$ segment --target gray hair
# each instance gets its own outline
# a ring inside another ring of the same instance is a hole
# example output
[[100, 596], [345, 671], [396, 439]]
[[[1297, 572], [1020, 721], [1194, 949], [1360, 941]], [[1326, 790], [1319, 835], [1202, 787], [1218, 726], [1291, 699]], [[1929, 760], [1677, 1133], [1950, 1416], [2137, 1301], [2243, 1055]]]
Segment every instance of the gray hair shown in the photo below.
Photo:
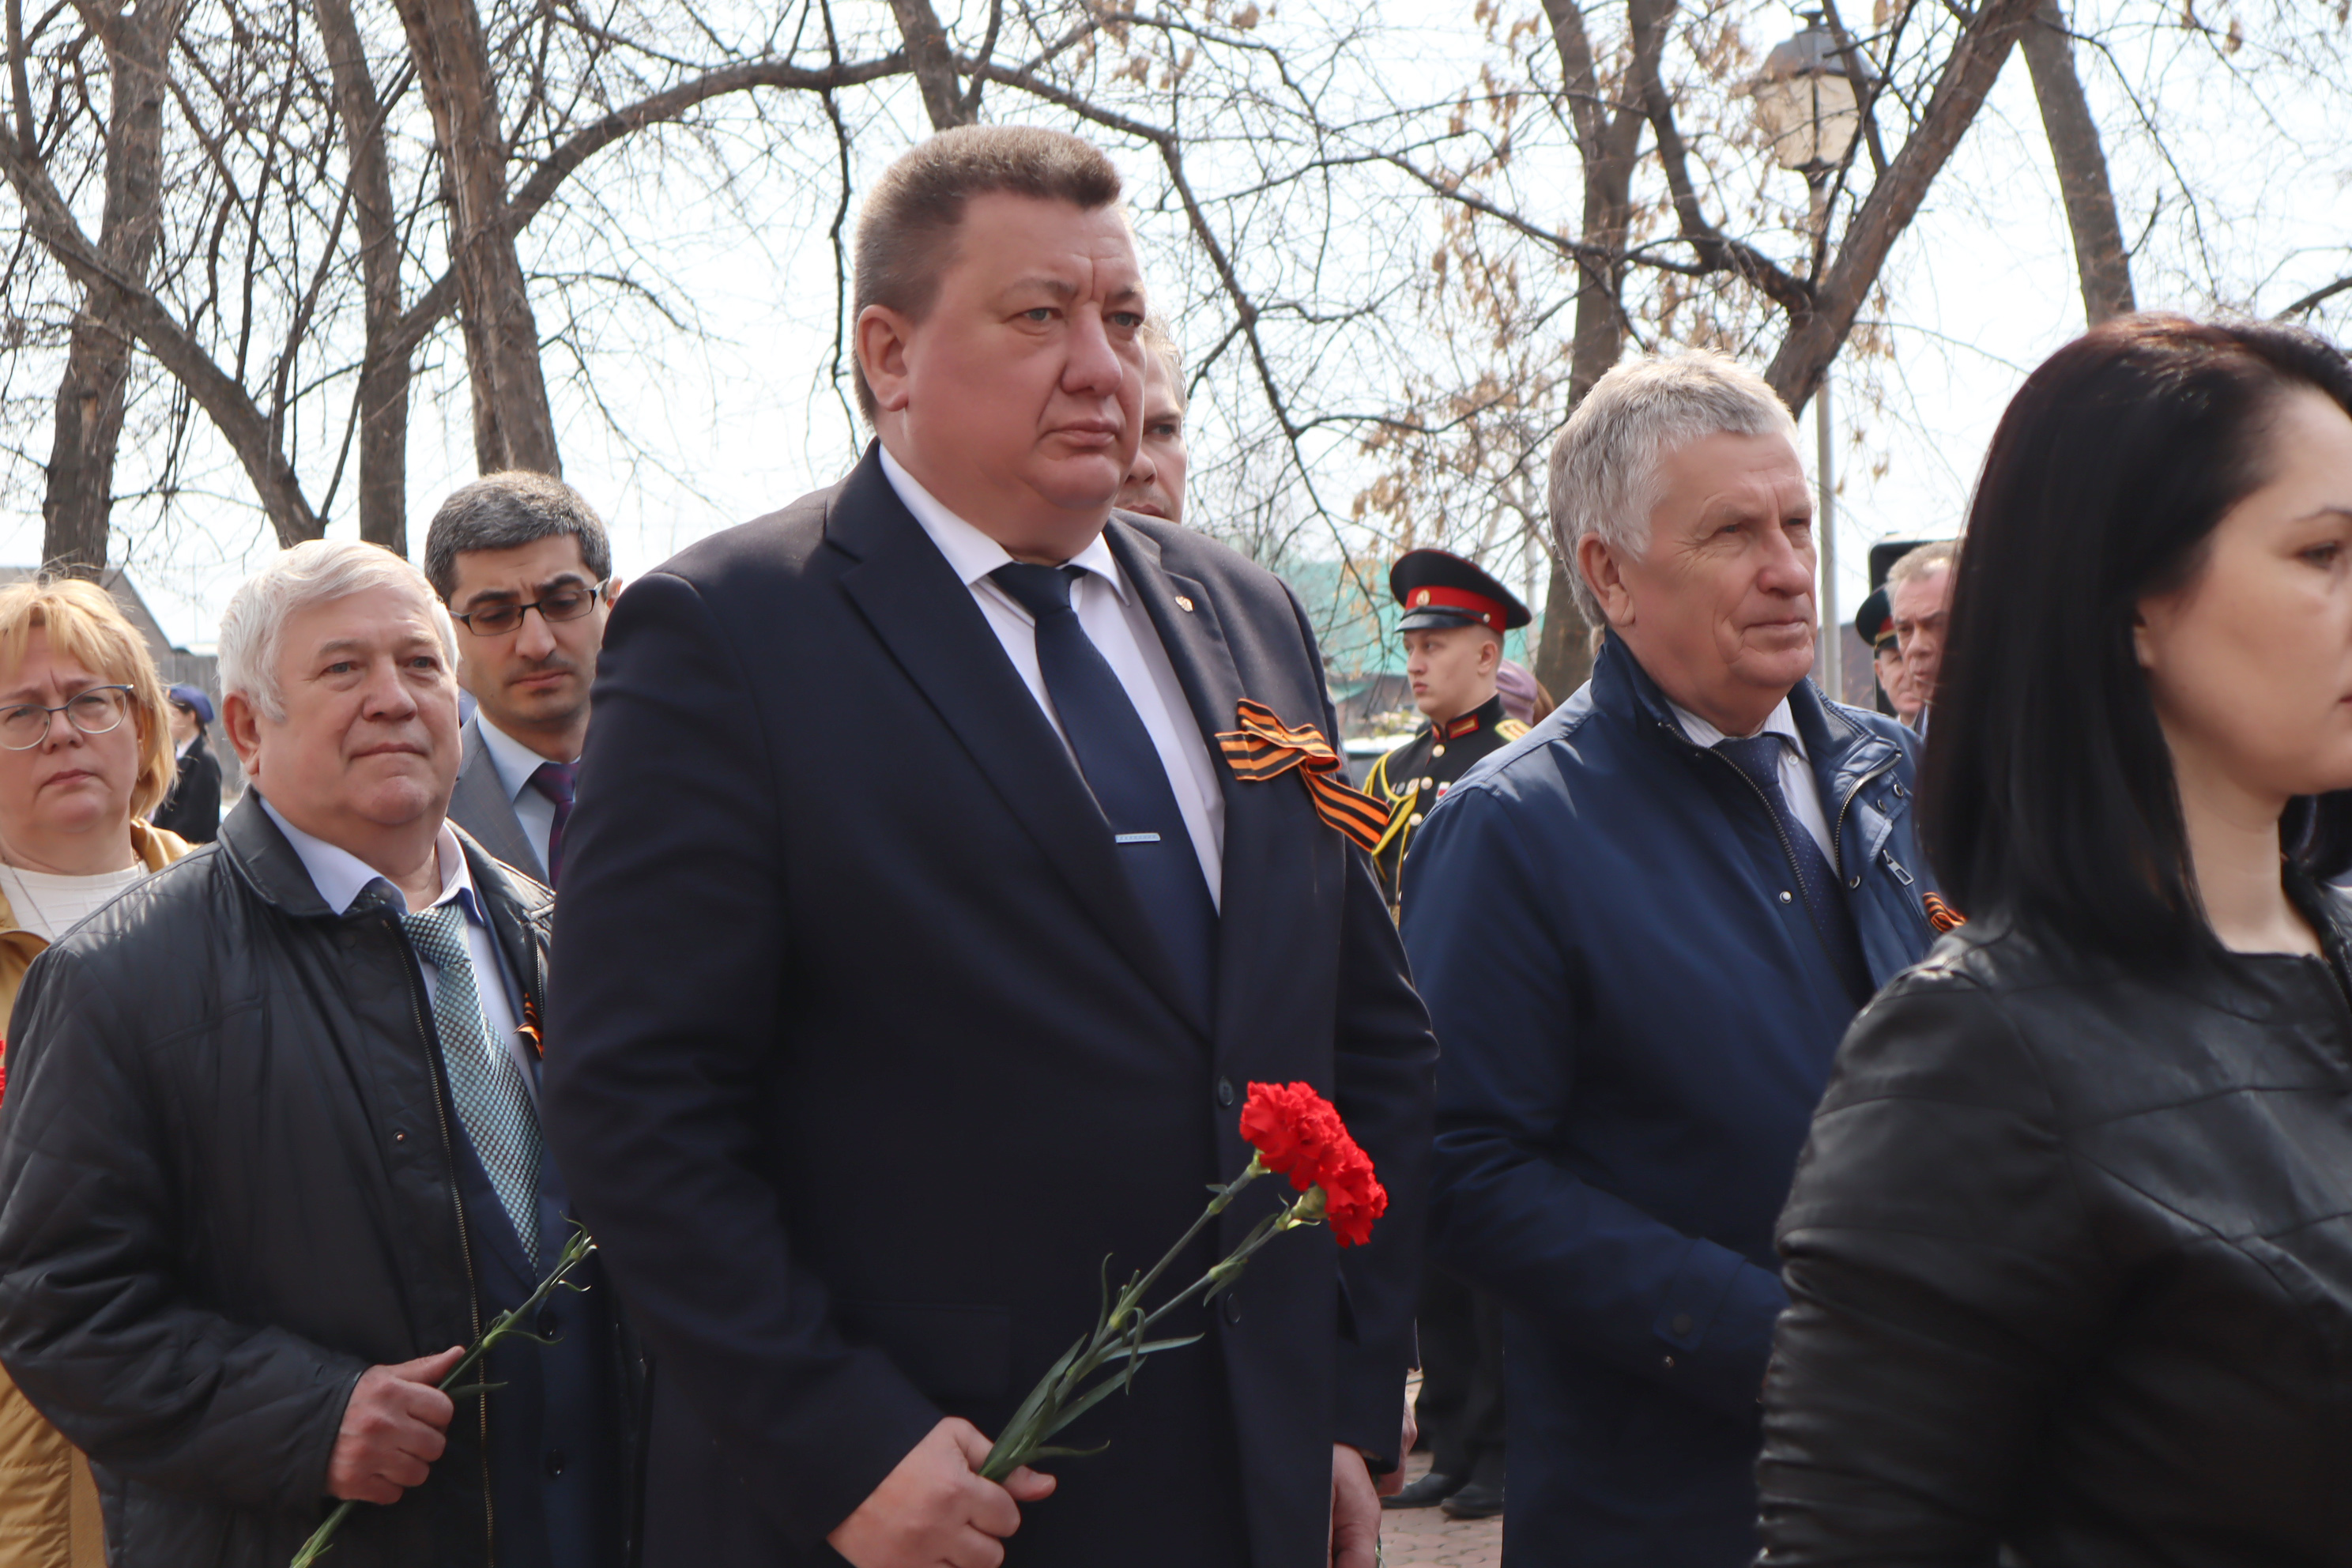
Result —
[[453, 667], [456, 659], [455, 626], [425, 577], [410, 562], [376, 544], [352, 540], [310, 540], [282, 552], [236, 590], [221, 619], [217, 647], [218, 674], [223, 694], [240, 693], [271, 721], [283, 722], [285, 712], [278, 664], [285, 624], [302, 610], [371, 589], [395, 588], [415, 593], [425, 605]]
[[1762, 378], [1719, 353], [1697, 350], [1630, 361], [1615, 365], [1593, 385], [1565, 425], [1550, 457], [1548, 503], [1557, 547], [1579, 608], [1592, 626], [1602, 625], [1603, 612], [1580, 565], [1578, 549], [1583, 538], [1597, 535], [1618, 554], [1637, 558], [1647, 547], [1651, 514], [1662, 496], [1664, 459], [1676, 448], [1712, 435], [1784, 436], [1795, 446], [1796, 426], [1785, 405]]
[[1889, 569], [1885, 580], [1885, 585], [1889, 590], [1926, 575], [1935, 570], [1956, 567], [1959, 545], [1957, 540], [1934, 541], [1918, 546], [1896, 560]]
[[509, 470], [485, 476], [458, 489], [443, 502], [427, 527], [424, 572], [436, 595], [446, 604], [457, 590], [457, 557], [463, 552], [511, 548], [566, 533], [576, 538], [583, 563], [596, 582], [611, 576], [611, 550], [604, 526], [592, 507], [578, 491], [553, 476], [524, 470]]

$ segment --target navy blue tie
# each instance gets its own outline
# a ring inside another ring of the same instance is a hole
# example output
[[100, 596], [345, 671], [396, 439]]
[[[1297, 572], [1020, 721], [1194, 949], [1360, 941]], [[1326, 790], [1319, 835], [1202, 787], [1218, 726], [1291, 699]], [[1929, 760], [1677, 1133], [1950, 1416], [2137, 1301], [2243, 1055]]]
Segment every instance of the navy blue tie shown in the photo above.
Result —
[[995, 568], [991, 578], [1035, 618], [1035, 650], [1043, 679], [1071, 750], [1114, 837], [1118, 858], [1140, 905], [1204, 1022], [1212, 1016], [1217, 916], [1202, 868], [1160, 754], [1134, 705], [1099, 650], [1086, 633], [1070, 604], [1071, 588], [1083, 569], [1013, 563]]
[[1862, 951], [1857, 930], [1833, 868], [1816, 840], [1790, 807], [1780, 784], [1780, 767], [1784, 742], [1780, 734], [1769, 731], [1752, 737], [1723, 739], [1715, 748], [1744, 775], [1762, 797], [1786, 848], [1811, 920], [1832, 964], [1858, 1006], [1874, 992]]

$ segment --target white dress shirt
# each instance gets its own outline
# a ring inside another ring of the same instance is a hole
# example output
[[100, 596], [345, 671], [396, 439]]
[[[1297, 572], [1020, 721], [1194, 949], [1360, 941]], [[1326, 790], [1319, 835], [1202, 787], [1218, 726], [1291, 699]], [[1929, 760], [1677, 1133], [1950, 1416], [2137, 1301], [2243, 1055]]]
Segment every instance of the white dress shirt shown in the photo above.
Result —
[[[1086, 574], [1072, 584], [1072, 605], [1082, 627], [1112, 670], [1141, 720], [1160, 758], [1212, 896], [1221, 906], [1223, 803], [1213, 762], [1158, 633], [1100, 535], [1067, 563]], [[990, 578], [990, 572], [1014, 560], [1003, 547], [929, 495], [884, 447], [882, 468], [894, 489], [971, 593], [1023, 680], [1066, 746], [1067, 739], [1046, 689], [1036, 655], [1034, 617]]]
[[[1774, 709], [1759, 732], [1778, 734], [1785, 740], [1779, 757], [1779, 779], [1790, 808], [1835, 867], [1839, 857], [1819, 795], [1819, 787], [1792, 715], [1790, 703], [1785, 697]], [[1668, 700], [1668, 703], [1688, 738], [1696, 745], [1711, 749], [1728, 736], [1709, 722]]]
[[[444, 822], [436, 844], [437, 869], [443, 885], [433, 907], [457, 901], [466, 915], [468, 951], [475, 973], [477, 994], [492, 1037], [504, 1041], [536, 1103], [538, 1080], [536, 1058], [516, 1026], [512, 984], [481, 906], [464, 855], [453, 830]], [[383, 879], [392, 889], [393, 903], [400, 912], [410, 912], [397, 884], [351, 853], [293, 826], [266, 797], [262, 805], [298, 853], [322, 900], [338, 914], [346, 913], [370, 883]], [[430, 1005], [437, 996], [438, 967], [419, 954], [417, 960]]]
[[555, 802], [530, 784], [538, 768], [550, 760], [497, 728], [483, 713], [478, 713], [479, 732], [500, 784], [524, 835], [543, 868], [549, 864], [549, 848], [555, 812]]

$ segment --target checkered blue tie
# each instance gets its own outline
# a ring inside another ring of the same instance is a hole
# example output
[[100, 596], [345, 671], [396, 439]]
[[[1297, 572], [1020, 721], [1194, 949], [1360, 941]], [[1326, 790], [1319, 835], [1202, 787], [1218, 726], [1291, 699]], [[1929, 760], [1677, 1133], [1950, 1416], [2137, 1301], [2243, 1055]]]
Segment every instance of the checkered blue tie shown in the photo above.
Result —
[[494, 1037], [482, 1010], [467, 937], [467, 916], [454, 900], [401, 917], [403, 926], [416, 952], [438, 970], [433, 1010], [448, 1081], [464, 1129], [532, 1266], [538, 1267], [537, 1185], [542, 1142], [537, 1117], [519, 1065], [504, 1043]]

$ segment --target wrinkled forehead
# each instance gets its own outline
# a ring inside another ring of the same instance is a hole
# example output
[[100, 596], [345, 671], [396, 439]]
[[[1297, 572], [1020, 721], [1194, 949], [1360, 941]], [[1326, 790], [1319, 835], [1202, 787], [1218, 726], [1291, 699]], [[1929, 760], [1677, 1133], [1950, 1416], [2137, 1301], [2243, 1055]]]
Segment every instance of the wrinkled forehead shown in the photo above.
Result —
[[1653, 509], [1653, 521], [1681, 529], [1706, 529], [1721, 521], [1762, 513], [1784, 519], [1811, 517], [1812, 501], [1804, 469], [1791, 443], [1780, 434], [1751, 435], [1719, 431], [1669, 447], [1658, 463], [1657, 499]]
[[420, 644], [445, 645], [445, 619], [433, 598], [421, 588], [394, 583], [370, 585], [296, 609], [288, 618], [280, 635], [283, 658], [307, 658], [330, 648], [361, 651], [393, 651]]

